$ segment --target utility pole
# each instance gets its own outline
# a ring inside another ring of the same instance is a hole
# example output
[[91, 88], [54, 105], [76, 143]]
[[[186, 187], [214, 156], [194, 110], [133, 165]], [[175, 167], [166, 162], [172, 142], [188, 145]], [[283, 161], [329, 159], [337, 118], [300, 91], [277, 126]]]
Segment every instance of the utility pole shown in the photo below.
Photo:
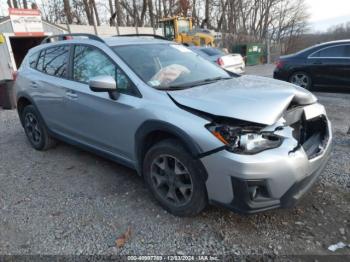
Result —
[[267, 53], [267, 64], [270, 64], [271, 62], [270, 43], [270, 35], [269, 30], [267, 27], [266, 34], [266, 47], [267, 51], [266, 49]]

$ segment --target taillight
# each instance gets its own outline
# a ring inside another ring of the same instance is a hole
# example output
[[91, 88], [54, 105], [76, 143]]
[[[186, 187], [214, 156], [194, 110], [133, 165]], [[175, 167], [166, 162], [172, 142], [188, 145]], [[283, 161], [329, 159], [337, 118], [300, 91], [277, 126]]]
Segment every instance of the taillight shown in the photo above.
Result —
[[276, 68], [281, 69], [283, 68], [285, 64], [282, 60], [278, 60], [276, 63]]
[[219, 66], [224, 66], [224, 62], [222, 58], [220, 57], [219, 57], [216, 62]]
[[17, 77], [18, 73], [17, 71], [13, 71], [12, 74], [12, 79], [15, 81]]

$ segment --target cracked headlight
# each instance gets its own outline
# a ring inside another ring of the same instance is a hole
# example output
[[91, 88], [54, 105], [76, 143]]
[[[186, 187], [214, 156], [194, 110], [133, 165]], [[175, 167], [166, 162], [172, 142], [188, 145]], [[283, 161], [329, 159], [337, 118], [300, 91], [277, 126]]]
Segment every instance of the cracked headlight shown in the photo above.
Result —
[[217, 138], [226, 145], [227, 150], [235, 153], [242, 154], [255, 154], [265, 150], [275, 148], [281, 145], [282, 139], [280, 136], [276, 135], [272, 132], [263, 132], [257, 127], [236, 127], [227, 125], [215, 124], [211, 124], [206, 126], [209, 131]]

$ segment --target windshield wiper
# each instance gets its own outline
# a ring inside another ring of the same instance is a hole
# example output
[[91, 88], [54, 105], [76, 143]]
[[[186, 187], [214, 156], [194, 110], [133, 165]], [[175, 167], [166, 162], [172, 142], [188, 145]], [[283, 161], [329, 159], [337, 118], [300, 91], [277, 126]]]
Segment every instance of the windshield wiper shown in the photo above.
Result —
[[232, 77], [215, 77], [213, 78], [208, 78], [206, 79], [183, 84], [166, 87], [162, 88], [161, 87], [158, 89], [167, 90], [179, 90], [196, 86], [208, 84], [212, 83], [217, 81], [224, 80], [232, 79]]

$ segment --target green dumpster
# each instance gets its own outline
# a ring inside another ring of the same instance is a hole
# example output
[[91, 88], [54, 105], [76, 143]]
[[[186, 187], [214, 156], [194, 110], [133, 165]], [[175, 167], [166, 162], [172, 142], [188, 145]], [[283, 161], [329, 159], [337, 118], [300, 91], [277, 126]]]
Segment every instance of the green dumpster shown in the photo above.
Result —
[[233, 45], [232, 50], [233, 53], [240, 53], [245, 59], [246, 65], [255, 65], [260, 64], [265, 62], [265, 45], [260, 43], [248, 43], [246, 44], [239, 44]]

